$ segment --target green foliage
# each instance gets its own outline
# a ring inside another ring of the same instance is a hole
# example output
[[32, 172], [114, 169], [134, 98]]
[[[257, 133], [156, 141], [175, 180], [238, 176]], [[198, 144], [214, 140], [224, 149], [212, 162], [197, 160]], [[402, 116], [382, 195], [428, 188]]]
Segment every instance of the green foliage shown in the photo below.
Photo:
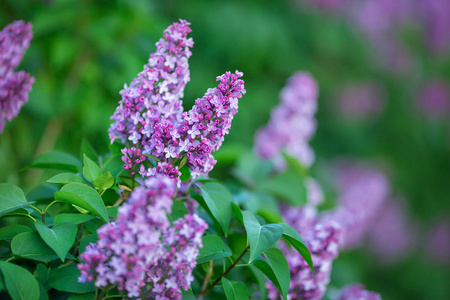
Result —
[[80, 276], [80, 272], [75, 264], [71, 264], [60, 268], [53, 269], [50, 271], [49, 278], [47, 284], [51, 287], [59, 291], [81, 294], [87, 293], [95, 291], [95, 286], [91, 283], [81, 283], [77, 281]]
[[99, 166], [87, 156], [84, 153], [83, 160], [83, 174], [86, 179], [90, 182], [94, 182], [98, 177], [102, 175], [102, 172]]
[[77, 226], [73, 223], [64, 221], [56, 224], [51, 228], [48, 228], [46, 225], [39, 221], [35, 221], [35, 225], [38, 232], [41, 237], [49, 247], [53, 249], [63, 263], [67, 254], [72, 247], [77, 233]]
[[207, 209], [211, 212], [212, 216], [220, 225], [225, 235], [227, 235], [231, 216], [232, 212], [232, 196], [226, 187], [218, 183], [214, 182], [208, 182], [200, 187], [204, 201], [199, 203], [206, 205]]
[[47, 180], [48, 183], [59, 183], [63, 184], [74, 183], [83, 183], [83, 179], [80, 177], [74, 174], [70, 173], [60, 173]]
[[8, 183], [2, 183], [0, 186], [0, 216], [1, 216], [28, 205], [27, 201], [22, 190], [18, 187]]
[[0, 240], [3, 240], [12, 239], [17, 235], [21, 233], [27, 232], [31, 232], [32, 230], [28, 227], [23, 225], [17, 224], [14, 224], [0, 228]]
[[287, 224], [286, 223], [282, 223], [283, 230], [283, 234], [282, 235], [283, 239], [291, 245], [298, 251], [308, 264], [313, 273], [314, 271], [315, 273], [311, 255], [311, 254], [305, 244], [305, 243], [300, 235], [297, 231]]
[[25, 269], [21, 267], [11, 263], [0, 261], [0, 270], [2, 271], [5, 285], [7, 290], [9, 294], [13, 300], [39, 300], [39, 287], [37, 282], [35, 278]]
[[59, 201], [64, 202], [78, 206], [84, 209], [101, 218], [106, 222], [109, 222], [107, 211], [102, 199], [95, 190], [88, 186], [83, 184], [77, 183], [70, 183], [62, 187], [60, 191], [55, 193], [55, 199]]
[[15, 236], [12, 240], [11, 245], [11, 250], [14, 256], [44, 262], [49, 262], [58, 258], [54, 251], [44, 242], [37, 232], [25, 232]]
[[248, 300], [249, 298], [249, 292], [247, 287], [245, 283], [241, 282], [232, 282], [227, 279], [223, 276], [221, 280], [222, 281], [222, 285], [225, 292], [226, 298], [229, 300]]
[[205, 235], [202, 239], [203, 244], [203, 248], [199, 249], [199, 254], [196, 260], [198, 264], [199, 264], [213, 260], [219, 259], [232, 256], [232, 254], [224, 249], [224, 245], [222, 240], [218, 236], [214, 235]]
[[29, 167], [31, 168], [54, 169], [64, 170], [73, 172], [77, 172], [81, 169], [81, 164], [78, 159], [66, 153], [59, 151], [50, 151], [52, 152], [45, 153], [40, 156], [33, 161]]
[[264, 273], [272, 282], [277, 288], [285, 300], [287, 298], [287, 293], [289, 288], [290, 282], [290, 276], [289, 267], [287, 261], [282, 252], [278, 249], [274, 248], [271, 248], [264, 251], [265, 260], [261, 258], [257, 259], [253, 264]]
[[250, 247], [250, 251], [249, 264], [255, 259], [263, 252], [274, 245], [279, 239], [282, 235], [283, 231], [283, 227], [278, 224], [269, 224], [261, 226], [255, 216], [250, 212], [244, 210], [243, 215], [244, 226], [247, 232], [247, 236]]

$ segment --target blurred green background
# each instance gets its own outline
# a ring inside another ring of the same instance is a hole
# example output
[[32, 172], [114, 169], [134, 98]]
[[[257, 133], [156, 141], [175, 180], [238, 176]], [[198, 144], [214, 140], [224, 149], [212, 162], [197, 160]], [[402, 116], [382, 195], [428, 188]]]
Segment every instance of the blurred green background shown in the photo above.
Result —
[[[354, 282], [362, 282], [368, 289], [380, 292], [384, 299], [450, 299], [450, 266], [425, 257], [427, 231], [436, 220], [450, 216], [450, 169], [448, 112], [431, 116], [418, 109], [417, 100], [421, 88], [428, 79], [438, 78], [448, 84], [450, 77], [450, 57], [447, 52], [432, 56], [426, 46], [423, 31], [412, 21], [396, 38], [408, 51], [411, 61], [408, 71], [392, 70], [382, 63], [384, 55], [345, 13], [316, 8], [299, 1], [142, 1], [84, 1], [72, 0], [50, 1], [25, 1], [3, 0], [0, 4], [0, 28], [18, 19], [32, 22], [34, 37], [19, 69], [29, 72], [36, 78], [29, 100], [17, 118], [8, 123], [0, 140], [0, 182], [11, 182], [29, 190], [43, 180], [38, 171], [17, 171], [29, 164], [37, 155], [55, 148], [78, 156], [81, 142], [84, 137], [101, 153], [108, 151], [109, 140], [107, 131], [124, 83], [129, 83], [143, 67], [166, 27], [181, 18], [191, 21], [192, 35], [195, 43], [190, 61], [191, 79], [185, 90], [184, 107], [189, 108], [208, 88], [216, 86], [215, 77], [230, 69], [243, 71], [247, 93], [242, 100], [231, 131], [217, 157], [219, 161], [213, 175], [228, 171], [234, 152], [242, 148], [251, 149], [256, 129], [268, 121], [271, 109], [278, 103], [280, 90], [295, 71], [304, 70], [310, 72], [317, 81], [320, 89], [318, 120], [318, 130], [312, 142], [317, 158], [313, 172], [320, 178], [321, 169], [336, 158], [345, 156], [370, 161], [386, 170], [394, 193], [406, 197], [410, 213], [409, 217], [419, 230], [417, 243], [410, 253], [395, 263], [381, 264], [363, 249], [345, 253], [334, 263], [331, 286], [338, 287]], [[373, 81], [381, 90], [382, 111], [372, 115], [357, 117], [343, 113], [339, 106], [340, 91], [345, 87]]]

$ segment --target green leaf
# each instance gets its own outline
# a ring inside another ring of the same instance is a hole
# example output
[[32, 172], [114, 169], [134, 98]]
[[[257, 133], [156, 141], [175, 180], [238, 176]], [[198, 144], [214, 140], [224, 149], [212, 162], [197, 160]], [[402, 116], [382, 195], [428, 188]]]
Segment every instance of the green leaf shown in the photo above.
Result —
[[36, 280], [29, 271], [23, 268], [14, 264], [3, 261], [0, 261], [0, 268], [2, 272], [4, 277], [5, 285], [9, 294], [13, 300], [39, 300], [39, 286]]
[[310, 250], [306, 247], [305, 243], [299, 233], [293, 228], [287, 224], [285, 223], [280, 223], [281, 226], [283, 226], [283, 234], [282, 236], [284, 240], [290, 244], [298, 251], [308, 264], [313, 273], [315, 274], [315, 272], [312, 260]]
[[37, 201], [53, 200], [54, 198], [54, 193], [59, 190], [56, 186], [47, 184], [42, 184], [44, 185], [40, 185], [28, 192], [26, 198], [30, 201], [34, 201], [39, 202]]
[[41, 283], [45, 284], [48, 280], [49, 274], [49, 269], [43, 264], [41, 263], [37, 265], [35, 272], [35, 274]]
[[301, 174], [299, 174], [298, 170], [291, 166], [290, 165], [286, 171], [278, 174], [274, 177], [261, 182], [261, 187], [274, 195], [281, 198], [289, 203], [294, 206], [297, 206], [306, 203], [306, 188], [304, 184], [303, 178]]
[[105, 162], [102, 169], [103, 169], [103, 172], [107, 172], [109, 171], [113, 177], [114, 178], [116, 179], [119, 174], [124, 170], [123, 167], [124, 164], [121, 158], [121, 156], [115, 156], [113, 157], [109, 157]]
[[98, 218], [94, 218], [94, 219], [88, 221], [84, 223], [84, 226], [86, 230], [91, 232], [92, 233], [96, 233], [98, 229], [104, 225], [105, 223], [105, 222]]
[[18, 187], [14, 185], [7, 183], [2, 183], [0, 186], [0, 216], [11, 212], [15, 210], [31, 204], [32, 202], [28, 203], [22, 190]]
[[81, 224], [95, 218], [95, 216], [90, 215], [86, 214], [68, 213], [58, 214], [54, 219], [54, 223], [56, 224], [62, 222], [70, 222], [76, 224]]
[[95, 300], [95, 294], [93, 293], [88, 293], [86, 294], [74, 294], [67, 298], [66, 300]]
[[247, 232], [247, 237], [250, 247], [250, 254], [249, 263], [253, 261], [257, 257], [264, 251], [274, 245], [278, 241], [281, 236], [283, 232], [283, 227], [278, 224], [269, 224], [261, 226], [255, 216], [250, 212], [244, 210], [243, 215], [244, 225]]
[[282, 216], [275, 212], [267, 210], [261, 209], [257, 211], [257, 214], [262, 217], [269, 223], [280, 223], [284, 221], [282, 217]]
[[14, 225], [11, 225], [0, 228], [0, 240], [12, 239], [17, 235], [24, 232], [29, 232], [33, 231], [28, 227], [23, 225], [16, 224], [12, 224]]
[[71, 173], [60, 173], [47, 180], [47, 182], [52, 183], [56, 183], [67, 184], [72, 182], [83, 183], [83, 179], [76, 175]]
[[84, 153], [83, 160], [83, 174], [86, 179], [90, 182], [94, 182], [95, 178], [96, 179], [103, 174], [99, 166], [87, 156]]
[[106, 222], [109, 222], [107, 211], [102, 199], [94, 189], [86, 185], [78, 183], [70, 183], [62, 187], [60, 191], [55, 193], [55, 199], [66, 203], [73, 204], [82, 208], [101, 218]]
[[228, 189], [222, 185], [218, 183], [214, 182], [208, 182], [201, 186], [200, 189], [205, 203], [211, 212], [212, 216], [216, 219], [221, 226], [225, 235], [227, 235], [232, 211], [232, 196]]
[[290, 281], [290, 273], [288, 263], [283, 253], [279, 249], [273, 248], [265, 250], [264, 255], [266, 259], [258, 258], [253, 264], [264, 273], [272, 282], [283, 296], [284, 299], [287, 299], [287, 294], [289, 289]]
[[232, 210], [234, 214], [236, 219], [237, 219], [239, 223], [243, 225], [244, 224], [243, 219], [243, 215], [241, 210], [239, 206], [234, 201], [232, 204]]
[[169, 219], [173, 222], [178, 219], [181, 218], [183, 218], [187, 213], [188, 215], [188, 211], [183, 201], [174, 201], [172, 207], [172, 211], [170, 215], [169, 214]]
[[114, 183], [114, 179], [110, 172], [109, 171], [106, 173], [101, 175], [95, 179], [93, 183], [94, 187], [101, 191], [104, 190], [108, 189], [112, 187]]
[[213, 260], [231, 256], [231, 252], [224, 251], [224, 245], [222, 240], [218, 236], [214, 235], [206, 235], [202, 237], [203, 247], [199, 249], [199, 254], [197, 258], [197, 263], [199, 264]]
[[95, 290], [95, 286], [91, 283], [84, 283], [78, 282], [78, 278], [79, 278], [81, 274], [75, 263], [61, 268], [57, 268], [50, 271], [49, 279], [47, 285], [59, 291], [68, 292], [78, 294], [82, 294], [96, 291]]
[[81, 145], [80, 149], [80, 153], [83, 153], [83, 157], [85, 155], [89, 158], [96, 163], [98, 163], [98, 155], [97, 153], [90, 143], [85, 139], [83, 139]]
[[197, 299], [194, 294], [192, 290], [193, 289], [190, 289], [186, 291], [182, 290], [182, 299], [185, 300], [197, 300]]
[[96, 234], [89, 234], [84, 237], [83, 238], [80, 243], [79, 252], [80, 255], [85, 252], [86, 247], [91, 243], [96, 243], [98, 240], [98, 238]]
[[81, 164], [79, 160], [72, 156], [66, 153], [59, 151], [50, 151], [52, 152], [45, 153], [40, 156], [33, 161], [29, 168], [57, 169], [64, 170], [76, 173], [80, 170]]
[[248, 300], [249, 298], [249, 292], [247, 286], [242, 282], [232, 282], [227, 279], [224, 277], [222, 277], [222, 285], [227, 299], [230, 300]]
[[191, 175], [190, 174], [190, 170], [188, 166], [184, 166], [178, 170], [183, 174], [181, 174], [180, 179], [182, 182], [186, 182], [190, 180]]
[[[119, 206], [111, 206], [113, 207], [108, 207], [106, 208], [108, 213], [108, 216], [113, 219], [117, 219], [118, 215], [118, 212]], [[172, 210], [173, 212], [173, 208], [172, 206]]]
[[16, 235], [13, 239], [11, 243], [11, 250], [14, 255], [20, 257], [43, 262], [48, 262], [58, 258], [54, 251], [43, 241], [37, 232], [27, 232]]
[[47, 245], [54, 250], [63, 263], [67, 254], [71, 248], [74, 243], [77, 232], [77, 227], [74, 223], [68, 222], [61, 222], [56, 224], [51, 228], [49, 228], [39, 220], [35, 222], [35, 226], [42, 239], [46, 242]]
[[259, 270], [259, 269], [252, 265], [249, 269], [252, 274], [256, 280], [259, 294], [260, 295], [260, 299], [266, 299], [267, 290], [266, 289], [266, 277], [263, 272]]

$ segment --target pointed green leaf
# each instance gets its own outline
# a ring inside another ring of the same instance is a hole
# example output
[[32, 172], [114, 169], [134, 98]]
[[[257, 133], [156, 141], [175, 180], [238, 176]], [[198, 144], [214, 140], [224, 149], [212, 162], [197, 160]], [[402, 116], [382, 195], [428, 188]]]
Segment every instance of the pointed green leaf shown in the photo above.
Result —
[[35, 272], [35, 276], [40, 279], [38, 280], [44, 284], [47, 282], [49, 274], [49, 269], [44, 265], [46, 264], [39, 263], [36, 268]]
[[90, 143], [85, 139], [83, 139], [81, 145], [80, 149], [80, 153], [83, 153], [83, 157], [85, 155], [90, 158], [90, 159], [96, 163], [98, 163], [98, 155], [97, 153]]
[[61, 214], [58, 214], [54, 219], [54, 223], [56, 224], [62, 222], [71, 222], [78, 225], [79, 224], [86, 222], [95, 218], [95, 216], [86, 214], [72, 213], [65, 213]]
[[51, 228], [49, 228], [39, 220], [35, 222], [35, 226], [42, 239], [45, 241], [48, 246], [54, 250], [63, 263], [66, 256], [69, 251], [74, 243], [77, 232], [77, 227], [74, 223], [68, 222], [61, 222], [56, 224]]
[[95, 286], [91, 283], [82, 283], [77, 281], [81, 274], [75, 263], [67, 266], [60, 268], [52, 269], [50, 272], [49, 279], [47, 283], [49, 286], [59, 291], [81, 294], [87, 293], [95, 291]]
[[242, 282], [232, 282], [230, 281], [224, 277], [222, 277], [222, 284], [227, 300], [248, 300], [249, 298], [249, 292], [247, 286]]
[[211, 212], [212, 216], [217, 220], [221, 227], [225, 235], [227, 235], [232, 211], [232, 196], [228, 189], [222, 185], [218, 183], [214, 182], [208, 182], [201, 186], [200, 189], [205, 203]]
[[234, 201], [232, 204], [232, 210], [235, 216], [235, 217], [239, 223], [243, 225], [244, 224], [243, 219], [243, 215], [241, 210], [239, 206]]
[[78, 183], [70, 183], [62, 187], [60, 191], [55, 193], [55, 199], [66, 203], [73, 204], [82, 208], [101, 218], [106, 222], [109, 222], [107, 211], [102, 199], [94, 189], [86, 185]]
[[0, 228], [0, 240], [12, 239], [17, 235], [24, 232], [29, 232], [33, 231], [28, 227], [23, 225], [16, 224], [12, 224], [14, 225], [11, 225]]
[[243, 219], [245, 228], [247, 232], [247, 236], [248, 242], [250, 246], [250, 254], [249, 263], [253, 261], [257, 257], [264, 251], [274, 245], [278, 241], [281, 236], [283, 232], [283, 227], [278, 224], [269, 224], [261, 226], [257, 219], [251, 212], [247, 211], [243, 211]]
[[25, 269], [21, 267], [14, 264], [3, 261], [0, 261], [0, 268], [3, 274], [5, 285], [9, 294], [13, 300], [38, 300], [40, 295], [39, 290], [39, 286], [35, 278]]
[[86, 179], [90, 182], [94, 182], [95, 178], [96, 179], [103, 174], [102, 173], [100, 167], [93, 161], [87, 156], [84, 153], [83, 160], [83, 174]]
[[218, 236], [214, 235], [206, 235], [202, 237], [203, 248], [199, 248], [199, 254], [197, 258], [197, 263], [199, 264], [213, 260], [217, 259], [231, 256], [230, 252], [224, 250], [224, 245], [222, 240]]
[[283, 226], [283, 234], [282, 236], [284, 240], [290, 244], [298, 251], [308, 264], [313, 273], [315, 273], [312, 260], [310, 250], [306, 247], [305, 243], [299, 233], [293, 228], [287, 224], [285, 223], [281, 223], [279, 224]]
[[110, 172], [109, 171], [106, 173], [101, 175], [95, 179], [93, 183], [94, 187], [101, 191], [104, 190], [108, 189], [112, 187], [114, 183], [114, 179]]
[[284, 299], [287, 299], [287, 294], [289, 289], [290, 283], [290, 273], [288, 264], [286, 259], [283, 253], [279, 249], [273, 248], [265, 250], [264, 255], [266, 259], [258, 258], [253, 264], [264, 273], [272, 282], [283, 296]]
[[2, 183], [0, 186], [0, 216], [8, 213], [20, 208], [28, 205], [27, 201], [23, 192], [20, 188], [14, 185], [7, 183]]
[[257, 285], [259, 294], [260, 295], [260, 299], [266, 299], [267, 290], [266, 289], [266, 277], [262, 271], [261, 271], [257, 268], [253, 266], [249, 268], [250, 271], [256, 280]]
[[11, 250], [14, 255], [25, 258], [44, 262], [48, 262], [58, 258], [54, 251], [43, 241], [37, 232], [27, 232], [16, 235], [13, 239], [11, 243]]
[[80, 170], [81, 164], [78, 159], [66, 153], [59, 151], [53, 151], [51, 152], [45, 153], [35, 159], [29, 167], [32, 168], [56, 169], [64, 170], [76, 173]]
[[107, 158], [103, 165], [103, 172], [107, 172], [109, 171], [113, 177], [114, 178], [116, 179], [119, 174], [124, 170], [123, 167], [124, 164], [121, 158], [121, 156], [113, 156], [115, 157], [111, 157]]
[[47, 180], [47, 182], [52, 183], [58, 183], [65, 184], [73, 182], [82, 183], [83, 183], [83, 179], [76, 175], [71, 173], [60, 173]]

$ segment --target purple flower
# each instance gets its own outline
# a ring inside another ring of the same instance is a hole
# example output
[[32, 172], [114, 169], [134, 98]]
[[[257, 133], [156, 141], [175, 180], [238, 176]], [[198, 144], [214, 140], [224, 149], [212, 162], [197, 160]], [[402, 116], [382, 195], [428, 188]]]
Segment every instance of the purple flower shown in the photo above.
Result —
[[387, 263], [392, 263], [406, 257], [406, 256], [413, 248], [414, 240], [416, 236], [416, 227], [408, 220], [408, 216], [404, 199], [394, 198], [396, 199], [390, 199], [381, 209], [373, 223], [369, 228], [368, 233], [368, 248], [374, 256], [378, 257], [380, 261]]
[[20, 63], [26, 50], [29, 46], [30, 40], [32, 39], [31, 24], [23, 21], [16, 21], [5, 27], [0, 33], [0, 134], [4, 129], [6, 121], [11, 121], [19, 112], [21, 108], [28, 100], [28, 94], [31, 90], [31, 87], [34, 82], [34, 78], [24, 71], [14, 72], [14, 70]]
[[350, 249], [360, 245], [368, 230], [373, 224], [382, 206], [389, 195], [390, 187], [387, 179], [383, 173], [371, 167], [348, 163], [346, 163], [339, 168], [337, 176], [340, 193], [338, 200], [339, 206], [332, 210], [324, 212], [321, 217], [322, 220], [331, 220], [336, 222], [341, 225], [343, 233], [343, 248]]
[[314, 160], [314, 154], [308, 143], [315, 131], [316, 127], [316, 122], [314, 115], [317, 109], [317, 100], [318, 92], [317, 85], [312, 77], [307, 72], [297, 72], [288, 81], [287, 85], [281, 92], [281, 101], [280, 105], [273, 109], [269, 123], [264, 127], [258, 131], [255, 137], [255, 151], [261, 158], [273, 160], [279, 170], [283, 169], [285, 163], [282, 157], [282, 151], [298, 159], [304, 166], [310, 167]]
[[119, 290], [126, 292], [128, 297], [139, 297], [143, 295], [152, 299], [181, 299], [181, 289], [187, 290], [193, 280], [192, 272], [196, 265], [196, 258], [198, 254], [198, 248], [202, 246], [202, 236], [208, 225], [195, 214], [189, 214], [175, 221], [171, 227], [168, 216], [171, 212], [176, 183], [167, 176], [158, 174], [145, 181], [144, 185], [135, 189], [128, 200], [119, 209], [118, 219], [101, 227], [97, 232], [100, 240], [95, 244], [90, 244], [81, 256], [84, 263], [77, 265], [81, 272], [80, 282], [92, 281], [98, 287], [117, 284]]
[[347, 286], [342, 289], [337, 300], [381, 300], [381, 296], [377, 293], [365, 290], [363, 285], [359, 284], [354, 284]]
[[[341, 232], [338, 225], [332, 222], [330, 223], [318, 223], [304, 238], [308, 248], [311, 253], [315, 274], [310, 269], [306, 262], [296, 250], [292, 250], [282, 249], [285, 255], [289, 265], [291, 281], [288, 293], [288, 299], [317, 300], [321, 299], [325, 293], [326, 287], [330, 281], [330, 277], [332, 262], [338, 255], [339, 241], [341, 237]], [[268, 299], [280, 299], [280, 295], [274, 286], [269, 281], [266, 285], [268, 292]]]
[[[148, 64], [144, 66], [144, 70], [127, 86], [121, 92], [122, 98], [116, 111], [111, 118], [114, 122], [109, 129], [111, 141], [119, 139], [124, 143], [129, 141], [145, 154], [153, 155], [160, 161], [175, 164], [186, 158], [186, 164], [191, 170], [192, 177], [208, 173], [216, 163], [211, 153], [219, 149], [224, 139], [224, 135], [228, 134], [233, 117], [237, 112], [238, 100], [245, 92], [243, 80], [239, 79], [243, 74], [238, 71], [234, 74], [227, 72], [216, 80], [220, 82], [217, 88], [209, 89], [203, 98], [197, 99], [193, 108], [189, 111], [183, 113], [182, 100], [184, 88], [189, 79], [188, 59], [191, 55], [190, 49], [193, 45], [192, 39], [186, 37], [191, 31], [188, 22], [181, 20], [167, 28], [162, 39], [156, 44], [158, 52], [151, 54]], [[141, 175], [145, 177], [149, 174], [140, 166]]]
[[433, 79], [426, 82], [419, 93], [418, 99], [419, 108], [421, 112], [427, 116], [436, 118], [439, 117], [445, 117], [449, 115], [450, 109], [450, 84], [443, 80]]
[[443, 264], [450, 265], [450, 220], [447, 215], [447, 217], [440, 220], [436, 220], [428, 233], [427, 237], [426, 248], [426, 252], [427, 256], [437, 262]]
[[356, 83], [345, 87], [341, 89], [337, 100], [338, 100], [339, 109], [343, 115], [350, 118], [361, 119], [379, 114], [384, 109], [384, 97], [385, 99], [384, 90], [377, 83], [367, 82], [362, 83]]

